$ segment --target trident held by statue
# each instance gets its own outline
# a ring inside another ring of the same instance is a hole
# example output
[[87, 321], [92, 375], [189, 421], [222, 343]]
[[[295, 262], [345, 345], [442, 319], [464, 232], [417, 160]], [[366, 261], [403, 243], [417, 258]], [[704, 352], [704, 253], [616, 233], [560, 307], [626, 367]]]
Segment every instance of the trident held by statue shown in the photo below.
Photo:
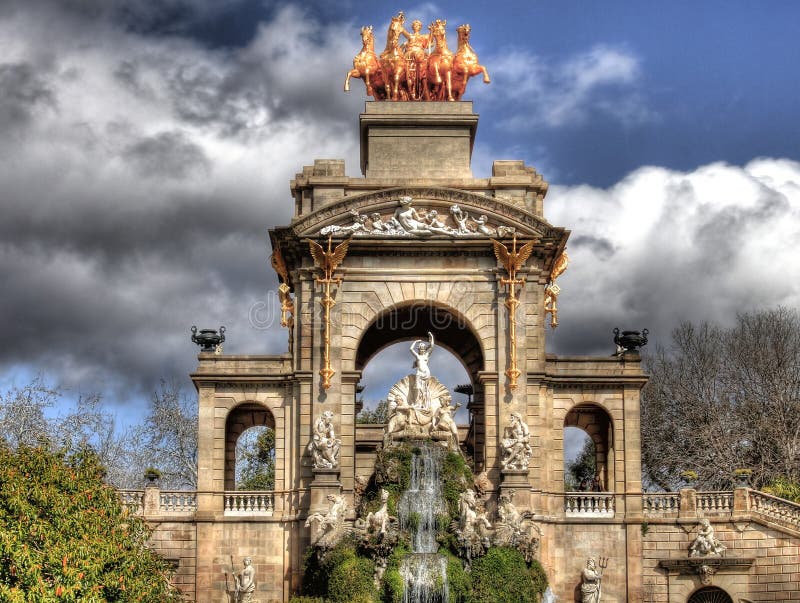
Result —
[[600, 570], [605, 570], [607, 568], [608, 564], [608, 558], [606, 557], [599, 557], [598, 560], [598, 566], [602, 569]]

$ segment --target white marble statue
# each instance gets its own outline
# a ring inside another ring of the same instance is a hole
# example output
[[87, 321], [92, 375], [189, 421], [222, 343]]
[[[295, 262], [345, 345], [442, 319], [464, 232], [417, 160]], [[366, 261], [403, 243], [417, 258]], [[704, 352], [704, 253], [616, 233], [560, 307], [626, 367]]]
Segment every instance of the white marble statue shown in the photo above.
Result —
[[520, 512], [513, 502], [514, 490], [501, 494], [498, 501], [497, 516], [494, 526], [493, 545], [516, 548], [523, 554], [528, 562], [534, 559], [537, 551], [540, 539], [540, 529], [533, 520], [533, 515], [528, 511]]
[[330, 411], [324, 411], [317, 419], [314, 425], [314, 432], [308, 446], [308, 451], [312, 455], [314, 468], [320, 469], [329, 468], [334, 468], [338, 466], [338, 460], [341, 444], [341, 440], [336, 438], [333, 423], [333, 413]]
[[368, 534], [372, 533], [376, 533], [382, 537], [386, 535], [390, 519], [388, 512], [388, 505], [389, 493], [386, 489], [381, 489], [380, 497], [382, 504], [378, 511], [368, 513], [366, 521], [366, 530]]
[[459, 406], [451, 407], [451, 394], [447, 388], [431, 375], [429, 361], [435, 345], [434, 337], [430, 332], [428, 341], [417, 340], [412, 343], [410, 351], [415, 360], [414, 365], [415, 373], [407, 376], [392, 386], [387, 396], [389, 418], [384, 433], [384, 445], [388, 447], [394, 440], [411, 439], [432, 439], [441, 443], [452, 450], [458, 450], [458, 428], [452, 415]]
[[726, 548], [715, 536], [713, 528], [708, 519], [704, 518], [700, 520], [698, 535], [690, 545], [689, 556], [693, 557], [717, 556], [722, 554]]
[[311, 541], [312, 545], [323, 548], [330, 548], [336, 545], [344, 534], [344, 521], [347, 509], [347, 504], [343, 495], [330, 494], [326, 497], [330, 504], [326, 513], [317, 512], [310, 515], [305, 522], [305, 527], [312, 527]]
[[[243, 561], [244, 568], [238, 573], [231, 571], [234, 583], [234, 591], [229, 591], [232, 603], [253, 603], [253, 594], [256, 588], [255, 575], [255, 570], [252, 564], [252, 558], [246, 557]], [[226, 584], [228, 579], [226, 571]]]
[[431, 403], [429, 381], [431, 376], [429, 362], [431, 356], [435, 345], [433, 334], [429, 332], [429, 341], [415, 340], [410, 347], [411, 354], [415, 357], [414, 368], [416, 369], [415, 380], [417, 399], [411, 404], [419, 408], [431, 409]]
[[518, 412], [512, 412], [510, 416], [510, 421], [508, 426], [504, 430], [504, 435], [500, 442], [502, 451], [501, 466], [503, 470], [527, 470], [532, 454], [532, 449], [530, 445], [530, 432], [527, 425]]
[[582, 582], [581, 587], [582, 603], [599, 603], [601, 596], [601, 589], [602, 569], [598, 570], [595, 558], [589, 558], [586, 563], [586, 566], [582, 572]]

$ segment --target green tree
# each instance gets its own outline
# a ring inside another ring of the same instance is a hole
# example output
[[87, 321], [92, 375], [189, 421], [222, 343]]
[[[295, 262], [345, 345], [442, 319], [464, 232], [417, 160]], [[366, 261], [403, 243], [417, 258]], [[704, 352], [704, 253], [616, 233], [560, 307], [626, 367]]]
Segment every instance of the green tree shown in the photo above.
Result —
[[242, 434], [237, 442], [237, 490], [273, 490], [275, 485], [275, 431], [269, 427], [249, 428]]
[[388, 422], [389, 416], [388, 400], [383, 400], [378, 403], [374, 409], [365, 408], [356, 416], [356, 423], [361, 424], [383, 424]]
[[565, 489], [568, 491], [577, 491], [581, 489], [581, 485], [587, 482], [592, 483], [596, 473], [596, 458], [595, 445], [592, 439], [587, 437], [579, 455], [572, 461], [567, 463], [567, 470], [565, 476]]
[[0, 600], [9, 603], [79, 601], [87, 603], [116, 602], [168, 603], [180, 601], [179, 593], [168, 584], [168, 564], [145, 546], [150, 532], [143, 521], [130, 515], [121, 503], [116, 491], [103, 483], [105, 472], [96, 455], [87, 449], [76, 452], [53, 452], [45, 447], [29, 447], [22, 445], [15, 450], [0, 445]]

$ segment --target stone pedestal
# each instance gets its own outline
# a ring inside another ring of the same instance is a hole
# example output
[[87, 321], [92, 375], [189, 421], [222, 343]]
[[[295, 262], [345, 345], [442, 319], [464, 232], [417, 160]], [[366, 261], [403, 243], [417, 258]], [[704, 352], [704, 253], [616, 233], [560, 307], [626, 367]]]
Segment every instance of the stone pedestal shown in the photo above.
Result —
[[532, 502], [528, 474], [528, 470], [510, 470], [501, 470], [502, 479], [500, 490], [500, 494], [508, 494], [512, 496], [514, 504], [519, 511], [526, 510], [535, 511], [531, 506]]
[[337, 495], [341, 492], [341, 484], [339, 480], [339, 476], [340, 472], [339, 468], [325, 468], [323, 469], [313, 468], [314, 479], [311, 485], [311, 496], [310, 513], [327, 511], [330, 506], [330, 502], [326, 499], [330, 494]]
[[386, 102], [366, 102], [365, 112], [360, 115], [361, 157], [361, 171], [368, 178], [424, 178], [429, 179], [454, 178], [472, 178], [470, 163], [475, 134], [478, 122], [478, 115], [473, 113], [471, 101], [434, 103]]

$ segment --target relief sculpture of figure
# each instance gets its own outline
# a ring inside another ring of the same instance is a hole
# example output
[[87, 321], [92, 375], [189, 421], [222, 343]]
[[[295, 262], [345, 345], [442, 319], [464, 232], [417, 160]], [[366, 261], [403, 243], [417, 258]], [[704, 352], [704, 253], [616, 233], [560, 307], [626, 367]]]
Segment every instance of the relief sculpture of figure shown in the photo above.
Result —
[[596, 560], [590, 557], [587, 561], [586, 566], [582, 572], [582, 582], [581, 587], [582, 603], [599, 603], [601, 595], [601, 588], [602, 570], [597, 570]]
[[501, 447], [503, 454], [501, 461], [502, 469], [507, 470], [526, 470], [532, 455], [532, 449], [530, 445], [530, 433], [529, 429], [518, 412], [512, 412], [510, 416], [510, 422], [504, 431], [504, 436], [501, 442]]
[[720, 555], [726, 548], [715, 536], [714, 530], [708, 519], [704, 518], [700, 520], [700, 528], [697, 536], [690, 547], [689, 557], [701, 557], [713, 555]]
[[412, 205], [413, 199], [408, 196], [404, 196], [399, 199], [400, 206], [395, 211], [394, 218], [407, 233], [421, 235], [431, 235], [432, 231]]
[[334, 468], [338, 466], [338, 458], [341, 445], [341, 440], [336, 438], [333, 423], [333, 413], [330, 411], [324, 411], [318, 418], [314, 425], [314, 431], [311, 442], [309, 442], [308, 449], [313, 458], [313, 466], [318, 469], [325, 468]]

